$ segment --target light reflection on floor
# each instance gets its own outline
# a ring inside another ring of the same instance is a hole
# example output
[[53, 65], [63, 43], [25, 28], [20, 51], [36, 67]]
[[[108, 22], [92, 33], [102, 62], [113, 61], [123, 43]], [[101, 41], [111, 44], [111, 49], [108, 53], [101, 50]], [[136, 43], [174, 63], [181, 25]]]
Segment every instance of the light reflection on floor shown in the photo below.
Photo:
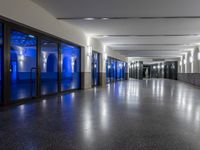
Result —
[[3, 149], [89, 149], [140, 149], [147, 150], [151, 149], [174, 150], [194, 150], [199, 149], [200, 145], [200, 89], [178, 81], [159, 79], [138, 80], [120, 81], [109, 85], [105, 88], [96, 88], [83, 91], [77, 91], [73, 93], [50, 97], [38, 102], [35, 102], [9, 108], [0, 111], [0, 147]]

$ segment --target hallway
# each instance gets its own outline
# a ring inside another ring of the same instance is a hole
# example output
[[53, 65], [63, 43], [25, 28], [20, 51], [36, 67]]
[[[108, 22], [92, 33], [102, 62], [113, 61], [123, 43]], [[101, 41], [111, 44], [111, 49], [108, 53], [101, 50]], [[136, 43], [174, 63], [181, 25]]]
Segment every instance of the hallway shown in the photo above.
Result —
[[50, 97], [41, 101], [29, 103], [4, 109], [0, 113], [0, 137], [1, 149], [26, 149], [30, 150], [41, 149], [92, 149], [111, 149], [115, 150], [119, 149], [124, 150], [128, 149], [153, 150], [198, 150], [200, 146], [200, 95], [199, 88], [178, 81], [162, 79], [140, 80], [132, 80], [120, 82], [120, 81], [113, 84], [107, 85], [107, 88], [97, 88], [86, 90], [77, 91], [73, 93]]

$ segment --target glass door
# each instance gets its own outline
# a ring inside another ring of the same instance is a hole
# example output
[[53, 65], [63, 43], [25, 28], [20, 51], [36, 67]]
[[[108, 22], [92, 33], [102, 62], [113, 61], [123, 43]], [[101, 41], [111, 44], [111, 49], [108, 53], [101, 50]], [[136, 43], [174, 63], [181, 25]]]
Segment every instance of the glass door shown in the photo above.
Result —
[[2, 66], [3, 68], [2, 62], [4, 61], [2, 61], [3, 47], [3, 25], [4, 24], [0, 23], [0, 105], [2, 102]]
[[95, 52], [93, 52], [92, 55], [92, 86], [98, 86], [99, 84], [99, 54]]
[[106, 63], [106, 83], [110, 83], [110, 79], [111, 69], [110, 58], [107, 58]]
[[61, 43], [61, 91], [65, 91], [69, 90], [80, 89], [81, 84], [80, 73], [81, 66], [80, 59], [81, 57], [80, 52], [80, 48], [77, 47], [69, 44], [63, 43]]
[[37, 39], [34, 35], [25, 33], [15, 30], [10, 30], [10, 91], [10, 96], [12, 101], [15, 101], [20, 99], [24, 99], [31, 98], [36, 96], [36, 75], [37, 69], [38, 69], [36, 64], [37, 56], [37, 51], [36, 53], [37, 47]]
[[114, 73], [115, 67], [115, 63], [113, 59], [111, 59], [111, 67], [110, 72], [111, 70], [110, 74], [111, 78], [111, 82], [114, 82]]
[[41, 40], [41, 44], [40, 61], [40, 81], [41, 95], [46, 95], [59, 92], [58, 91], [58, 45], [56, 42], [48, 40]]
[[114, 71], [114, 81], [118, 80], [117, 79], [117, 60], [114, 60], [114, 65], [113, 63], [114, 67], [112, 68], [114, 68], [113, 73]]

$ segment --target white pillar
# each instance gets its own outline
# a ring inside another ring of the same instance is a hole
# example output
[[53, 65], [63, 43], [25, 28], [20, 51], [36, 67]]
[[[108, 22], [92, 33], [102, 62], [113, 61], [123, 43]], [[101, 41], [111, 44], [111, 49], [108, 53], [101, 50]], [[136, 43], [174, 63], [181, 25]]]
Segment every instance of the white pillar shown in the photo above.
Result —
[[197, 56], [198, 62], [197, 60], [198, 68], [198, 73], [200, 73], [200, 47], [199, 46], [197, 52], [198, 52]]
[[186, 56], [186, 61], [185, 68], [186, 66], [185, 70], [185, 73], [191, 73], [191, 69], [190, 56], [191, 55], [190, 52], [186, 52], [188, 53], [184, 56]]
[[183, 69], [182, 71], [183, 68], [182, 57], [181, 57], [178, 62], [178, 73], [183, 73]]
[[184, 55], [182, 55], [181, 60], [181, 73], [185, 73], [185, 69], [184, 60]]
[[196, 48], [191, 52], [193, 61], [192, 64], [192, 73], [198, 73], [199, 72], [199, 68], [198, 55], [198, 49]]
[[88, 38], [87, 41], [87, 45], [84, 47], [82, 47], [81, 56], [81, 80], [82, 78], [81, 83], [82, 89], [86, 89], [91, 88], [91, 64], [92, 50], [92, 46], [90, 42], [90, 38]]
[[184, 54], [183, 57], [183, 73], [187, 73], [187, 54]]

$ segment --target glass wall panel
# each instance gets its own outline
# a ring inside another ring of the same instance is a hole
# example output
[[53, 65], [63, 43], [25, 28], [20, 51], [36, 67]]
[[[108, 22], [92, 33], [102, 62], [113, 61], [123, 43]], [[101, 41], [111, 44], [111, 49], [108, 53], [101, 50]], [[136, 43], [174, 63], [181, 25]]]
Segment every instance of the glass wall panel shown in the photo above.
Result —
[[0, 22], [0, 104], [2, 101], [1, 102], [2, 99], [2, 61], [3, 47], [3, 26]]
[[124, 75], [123, 79], [125, 80], [127, 77], [126, 76], [126, 72], [128, 69], [128, 63], [124, 62], [124, 72], [123, 70], [124, 74], [122, 75]]
[[95, 52], [93, 52], [92, 55], [92, 86], [96, 86], [99, 85], [99, 54]]
[[111, 81], [111, 82], [115, 81], [115, 60], [111, 59], [110, 75]]
[[118, 60], [117, 62], [117, 80], [119, 80], [120, 76], [120, 64]]
[[106, 83], [110, 83], [110, 71], [111, 67], [110, 62], [110, 58], [107, 58], [106, 63]]
[[114, 81], [118, 80], [117, 79], [117, 60], [114, 60]]
[[36, 65], [36, 37], [30, 34], [26, 34], [18, 31], [12, 30], [11, 29], [10, 38], [10, 70], [11, 90], [11, 100], [23, 99], [24, 98], [29, 98], [36, 95], [35, 90], [36, 92], [36, 81], [35, 83], [36, 75], [35, 71]]
[[81, 70], [80, 61], [80, 49], [77, 47], [67, 44], [62, 43], [61, 46], [61, 74], [62, 72], [61, 79], [61, 90], [64, 91], [72, 89], [79, 89], [80, 87], [80, 68]]
[[124, 63], [121, 61], [117, 61], [117, 78], [118, 80], [122, 80], [123, 78], [123, 73], [124, 75], [123, 69], [124, 71], [123, 67], [124, 69]]
[[127, 63], [111, 58], [108, 57], [107, 61], [106, 62], [106, 79], [107, 83], [113, 82], [117, 80], [124, 80], [126, 76], [126, 73]]
[[58, 44], [55, 42], [50, 41], [46, 40], [42, 40], [41, 42], [41, 46], [40, 63], [40, 67], [41, 75], [40, 73], [41, 85], [41, 95], [45, 95], [53, 93], [56, 93], [58, 90]]

